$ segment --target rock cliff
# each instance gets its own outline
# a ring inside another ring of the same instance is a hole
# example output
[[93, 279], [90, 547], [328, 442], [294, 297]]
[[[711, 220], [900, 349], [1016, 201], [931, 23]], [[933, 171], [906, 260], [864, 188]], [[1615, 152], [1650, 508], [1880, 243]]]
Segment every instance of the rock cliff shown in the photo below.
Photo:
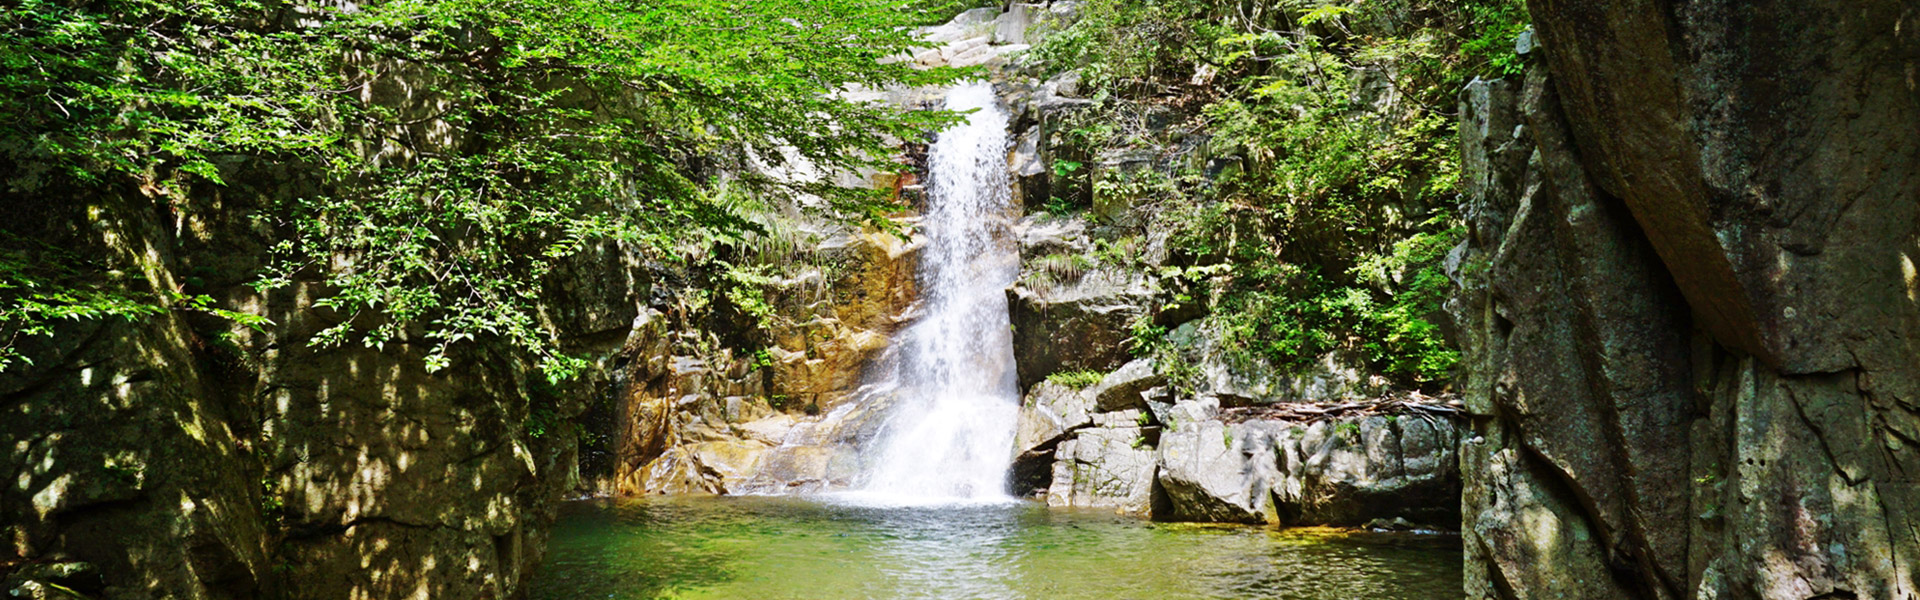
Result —
[[729, 347], [684, 343], [684, 338], [701, 339], [712, 332], [672, 326], [664, 315], [649, 312], [637, 323], [627, 348], [619, 403], [611, 418], [617, 427], [612, 491], [624, 494], [782, 492], [801, 486], [810, 489], [846, 484], [858, 469], [850, 464], [876, 404], [870, 399], [855, 401], [869, 365], [880, 359], [895, 328], [907, 319], [915, 296], [918, 251], [926, 240], [870, 231], [837, 234], [804, 251], [822, 261], [820, 267], [781, 281], [772, 295], [778, 320], [771, 324], [769, 346], [753, 356]]
[[1467, 404], [1477, 416], [1461, 452], [1470, 596], [1504, 598], [1910, 598], [1920, 564], [1913, 436], [1920, 422], [1913, 399], [1919, 356], [1913, 261], [1920, 211], [1920, 93], [1912, 76], [1920, 51], [1914, 8], [1898, 1], [1815, 7], [1785, 2], [1542, 2], [1530, 3], [1546, 59], [1522, 81], [1477, 82], [1464, 94], [1462, 110], [1470, 192], [1463, 208], [1473, 232], [1452, 263], [1462, 291], [1450, 306], [1466, 324]]
[[[178, 312], [138, 321], [75, 322], [32, 353], [34, 364], [1, 377], [9, 477], [0, 514], [21, 565], [7, 589], [45, 589], [48, 582], [98, 597], [266, 598], [399, 597], [508, 597], [541, 554], [548, 522], [572, 482], [576, 449], [572, 421], [606, 384], [604, 370], [570, 387], [549, 387], [534, 366], [481, 345], [468, 368], [437, 374], [424, 372], [426, 349], [403, 341], [387, 348], [313, 348], [309, 338], [342, 317], [311, 303], [311, 282], [263, 296], [245, 285], [266, 255], [244, 225], [216, 219], [239, 214], [210, 211], [171, 218], [164, 205], [131, 193], [97, 201], [109, 217], [82, 228], [64, 228], [85, 218], [48, 218], [41, 233], [140, 277], [140, 285], [207, 293], [273, 319], [279, 326], [256, 332], [206, 315]], [[633, 322], [643, 275], [622, 265], [618, 248], [588, 253], [550, 281], [566, 304], [548, 307], [572, 351], [611, 357]], [[260, 181], [237, 190], [270, 192], [283, 182]]]
[[[326, 264], [295, 273], [290, 285], [264, 294], [253, 286], [286, 232], [262, 216], [272, 205], [316, 191], [313, 171], [274, 160], [233, 157], [221, 165], [229, 185], [217, 188], [164, 189], [127, 184], [107, 194], [0, 205], [9, 234], [33, 238], [72, 253], [130, 289], [177, 303], [155, 317], [64, 323], [51, 339], [27, 338], [30, 365], [0, 375], [0, 428], [9, 442], [0, 466], [11, 482], [0, 494], [0, 522], [12, 547], [0, 568], [8, 592], [114, 598], [511, 597], [540, 557], [558, 504], [574, 486], [578, 446], [575, 418], [606, 399], [615, 355], [629, 335], [655, 276], [632, 249], [610, 244], [586, 249], [543, 277], [537, 314], [565, 351], [597, 360], [576, 382], [551, 386], [534, 364], [488, 339], [463, 348], [457, 368], [429, 374], [425, 366], [434, 344], [415, 330], [400, 331], [383, 347], [313, 345], [316, 334], [345, 321], [371, 328], [377, 321], [320, 304]], [[400, 65], [369, 81], [365, 98], [426, 131], [450, 132], [420, 75]], [[177, 302], [180, 295], [205, 295], [218, 306], [269, 319], [273, 325], [254, 330]], [[366, 150], [371, 157], [443, 149], [459, 136], [423, 134]]]
[[[1151, 231], [1155, 191], [1101, 184], [1179, 170], [1211, 184], [1248, 165], [1152, 108], [1137, 116], [1158, 147], [1082, 148], [1068, 141], [1069, 117], [1091, 104], [1073, 71], [1042, 78], [1013, 63], [1047, 28], [1073, 17], [1073, 2], [974, 10], [923, 33], [940, 45], [906, 59], [924, 66], [990, 65], [1016, 121], [1009, 163], [1029, 215], [1017, 225], [1024, 275], [1008, 292], [1024, 399], [1013, 456], [1015, 489], [1057, 506], [1106, 508], [1167, 520], [1461, 530], [1469, 598], [1920, 598], [1920, 548], [1920, 118], [1920, 10], [1901, 0], [1822, 5], [1776, 1], [1533, 0], [1526, 75], [1470, 83], [1459, 100], [1463, 242], [1448, 255], [1450, 337], [1461, 352], [1457, 403], [1394, 390], [1338, 352], [1283, 375], [1221, 360], [1221, 337], [1162, 272], [1211, 266], [1220, 257], [1172, 256], [1164, 231]], [[314, 185], [280, 165], [250, 164], [225, 192], [161, 201], [148, 189], [70, 203], [87, 214], [0, 205], [0, 220], [99, 261], [140, 289], [189, 291], [276, 321], [264, 332], [179, 310], [141, 321], [77, 321], [21, 349], [34, 363], [0, 375], [0, 430], [7, 437], [0, 521], [13, 545], [3, 588], [22, 596], [135, 598], [512, 597], [539, 555], [557, 503], [570, 493], [722, 493], [821, 490], [850, 483], [888, 397], [860, 387], [862, 371], [886, 357], [888, 334], [914, 314], [916, 237], [823, 227], [794, 253], [797, 267], [766, 283], [777, 319], [756, 330], [657, 296], [656, 278], [675, 276], [615, 245], [590, 250], [548, 278], [541, 313], [571, 352], [598, 359], [581, 382], [551, 387], [518, 358], [481, 343], [457, 370], [427, 374], [422, 346], [312, 348], [310, 339], [347, 317], [313, 304], [316, 277], [265, 295], [245, 285], [267, 255], [265, 226], [245, 220], [246, 207]], [[1161, 330], [1176, 361], [1143, 360], [1131, 346], [1143, 330]], [[915, 196], [913, 178], [852, 181]], [[1395, 100], [1375, 85], [1354, 104], [1380, 108]], [[1056, 199], [1087, 209], [1045, 214]]]

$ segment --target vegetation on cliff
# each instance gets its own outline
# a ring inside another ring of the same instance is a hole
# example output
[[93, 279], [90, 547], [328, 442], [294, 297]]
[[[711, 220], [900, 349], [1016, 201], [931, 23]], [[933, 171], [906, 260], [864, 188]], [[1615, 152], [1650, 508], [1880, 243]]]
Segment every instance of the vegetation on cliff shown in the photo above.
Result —
[[[1076, 114], [1067, 129], [1080, 148], [1177, 147], [1176, 136], [1209, 135], [1204, 155], [1232, 157], [1233, 168], [1202, 165], [1093, 181], [1092, 196], [1128, 195], [1152, 204], [1150, 231], [1170, 231], [1178, 267], [1166, 271], [1176, 290], [1171, 311], [1200, 307], [1234, 363], [1248, 369], [1304, 367], [1333, 351], [1361, 357], [1370, 368], [1408, 385], [1444, 384], [1458, 358], [1435, 321], [1450, 285], [1440, 263], [1459, 238], [1456, 204], [1459, 169], [1454, 133], [1456, 92], [1472, 76], [1517, 73], [1524, 62], [1513, 42], [1526, 28], [1526, 9], [1516, 0], [1357, 3], [1275, 2], [1255, 6], [1207, 0], [1136, 2], [1097, 0], [1085, 4], [1081, 19], [1035, 48], [1034, 56], [1052, 71], [1079, 70], [1096, 106]], [[1167, 323], [1140, 322], [1136, 342], [1163, 358]], [[1049, 205], [1056, 213], [1092, 208], [1083, 200], [1057, 198]], [[1081, 164], [1055, 165], [1057, 174], [1079, 171]], [[1152, 121], [1174, 123], [1161, 129], [1142, 125]]]

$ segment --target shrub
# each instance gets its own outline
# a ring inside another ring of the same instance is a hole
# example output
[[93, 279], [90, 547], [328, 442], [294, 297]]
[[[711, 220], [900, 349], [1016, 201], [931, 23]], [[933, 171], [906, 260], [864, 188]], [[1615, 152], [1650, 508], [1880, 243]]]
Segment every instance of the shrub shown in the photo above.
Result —
[[1046, 381], [1074, 389], [1083, 389], [1099, 383], [1105, 376], [1100, 372], [1088, 370], [1074, 370], [1053, 373], [1046, 376]]

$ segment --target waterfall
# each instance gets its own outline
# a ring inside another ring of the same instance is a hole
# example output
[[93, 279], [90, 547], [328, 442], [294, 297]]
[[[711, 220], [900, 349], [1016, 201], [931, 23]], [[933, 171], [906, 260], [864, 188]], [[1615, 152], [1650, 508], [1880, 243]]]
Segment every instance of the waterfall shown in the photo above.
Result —
[[924, 313], [899, 337], [899, 358], [883, 386], [893, 385], [900, 394], [887, 426], [874, 441], [864, 490], [883, 497], [950, 500], [1004, 499], [1019, 403], [1005, 290], [1018, 274], [1018, 255], [1010, 235], [1011, 202], [1007, 163], [1008, 119], [989, 83], [972, 83], [951, 90], [946, 99], [947, 110], [975, 110], [965, 122], [940, 133], [929, 151], [929, 206], [921, 225], [929, 241], [919, 265]]

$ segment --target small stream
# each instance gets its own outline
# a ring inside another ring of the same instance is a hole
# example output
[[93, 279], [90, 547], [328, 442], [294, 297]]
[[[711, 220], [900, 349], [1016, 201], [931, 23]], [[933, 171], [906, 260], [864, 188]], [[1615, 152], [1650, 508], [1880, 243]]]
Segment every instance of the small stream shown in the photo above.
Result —
[[554, 533], [546, 560], [529, 587], [533, 599], [704, 599], [1177, 600], [1265, 598], [1366, 600], [1460, 598], [1462, 570], [1458, 538], [1438, 535], [1338, 533], [1253, 527], [1155, 523], [1098, 511], [1060, 510], [1021, 501], [914, 507], [872, 505], [854, 497], [810, 499], [791, 497], [652, 497], [584, 501], [567, 504]]

